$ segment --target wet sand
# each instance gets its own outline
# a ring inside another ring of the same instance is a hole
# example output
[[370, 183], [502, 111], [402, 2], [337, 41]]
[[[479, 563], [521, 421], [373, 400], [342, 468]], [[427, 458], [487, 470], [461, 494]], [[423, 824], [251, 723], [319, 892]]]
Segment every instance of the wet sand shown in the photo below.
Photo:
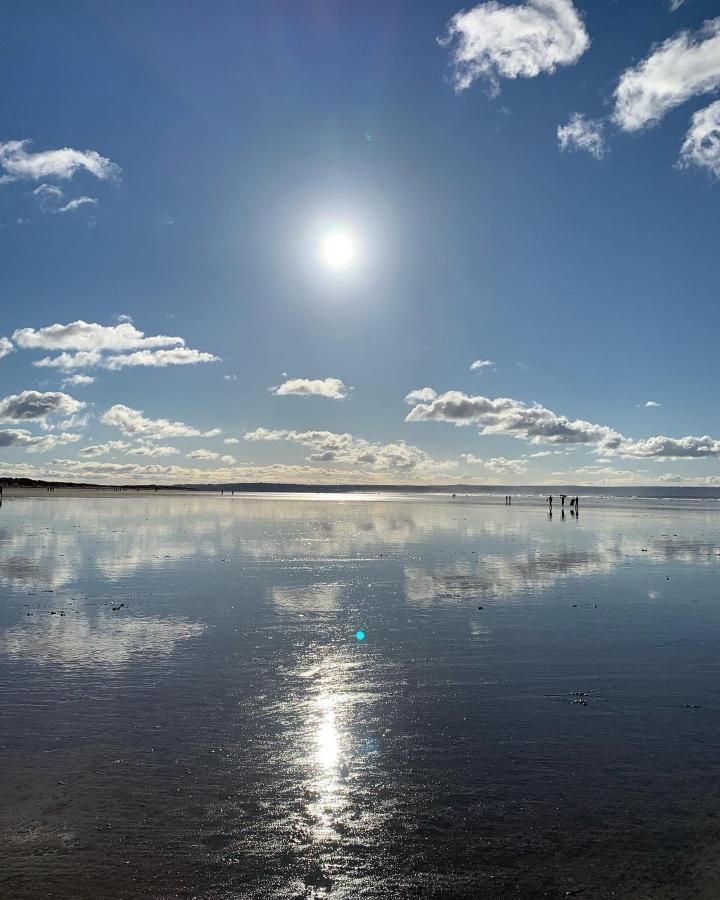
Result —
[[548, 518], [543, 507], [419, 498], [236, 497], [139, 495], [133, 504], [110, 502], [121, 495], [76, 499], [38, 491], [57, 502], [38, 504], [18, 495], [0, 511], [0, 752], [4, 800], [0, 817], [0, 894], [10, 897], [137, 898], [463, 898], [530, 897], [715, 898], [720, 888], [715, 852], [720, 840], [720, 792], [716, 760], [720, 743], [718, 567], [720, 563], [720, 516], [709, 508], [636, 504], [628, 508], [598, 507], [576, 519]]

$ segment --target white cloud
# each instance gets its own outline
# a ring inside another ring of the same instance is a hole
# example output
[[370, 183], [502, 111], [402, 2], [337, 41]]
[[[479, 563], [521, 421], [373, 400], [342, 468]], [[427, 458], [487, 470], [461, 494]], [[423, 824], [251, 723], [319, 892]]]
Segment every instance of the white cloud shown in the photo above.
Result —
[[38, 329], [30, 328], [21, 328], [14, 332], [13, 339], [20, 348], [29, 349], [82, 351], [119, 351], [185, 345], [184, 338], [164, 335], [147, 336], [135, 327], [128, 317], [123, 316], [117, 325], [107, 326], [78, 320], [64, 325], [58, 323]]
[[220, 461], [226, 464], [235, 464], [236, 460], [234, 456], [227, 454], [220, 456]]
[[63, 386], [86, 386], [94, 383], [95, 379], [94, 377], [81, 374], [77, 374], [66, 377], [63, 381]]
[[636, 66], [629, 68], [622, 73], [614, 95], [615, 101], [613, 120], [625, 131], [637, 131], [655, 124], [669, 111], [696, 96], [715, 91], [720, 87], [720, 17], [708, 21], [696, 32], [682, 31], [653, 48], [648, 56]]
[[236, 445], [240, 443], [240, 440], [237, 438], [231, 437], [223, 439], [223, 443], [227, 445]]
[[509, 398], [490, 399], [480, 396], [470, 396], [457, 391], [449, 391], [426, 403], [421, 403], [412, 408], [405, 419], [410, 422], [429, 421], [448, 422], [458, 426], [467, 425], [480, 425], [482, 435], [505, 434], [526, 440], [534, 444], [593, 444], [597, 453], [607, 457], [618, 456], [625, 458], [666, 458], [670, 459], [720, 457], [720, 440], [706, 436], [686, 436], [679, 438], [656, 436], [641, 440], [630, 439], [610, 427], [577, 419], [571, 420], [537, 404], [529, 404]]
[[101, 418], [101, 423], [116, 427], [126, 436], [159, 439], [174, 437], [209, 437], [221, 434], [221, 429], [212, 429], [205, 432], [179, 421], [174, 422], [166, 419], [150, 419], [144, 416], [143, 411], [134, 409], [121, 404], [116, 404], [106, 411]]
[[203, 460], [215, 460], [221, 458], [219, 453], [204, 448], [200, 448], [186, 454], [187, 458]]
[[568, 124], [564, 126], [558, 126], [557, 133], [560, 150], [582, 150], [599, 160], [609, 151], [604, 135], [604, 127], [602, 121], [587, 118], [581, 113], [576, 112], [571, 114]]
[[678, 164], [678, 168], [688, 168], [694, 166], [705, 169], [714, 177], [720, 179], [720, 101], [717, 101], [696, 112], [692, 117], [690, 127], [682, 144]]
[[227, 381], [231, 381], [235, 382], [238, 380], [238, 376], [235, 374], [225, 374], [224, 376], [223, 374], [223, 379]]
[[112, 452], [127, 450], [131, 445], [124, 441], [110, 441], [102, 444], [89, 445], [80, 449], [77, 454], [83, 458], [94, 459], [106, 455]]
[[314, 379], [296, 378], [290, 379], [279, 385], [268, 389], [277, 396], [321, 396], [329, 399], [340, 400], [347, 398], [349, 389], [339, 378], [328, 377], [323, 379]]
[[466, 463], [472, 465], [484, 465], [485, 460], [472, 454], [468, 453], [461, 454], [461, 459]]
[[437, 395], [436, 391], [429, 387], [425, 387], [420, 389], [414, 390], [407, 394], [405, 398], [405, 402], [411, 405], [432, 401]]
[[97, 205], [98, 201], [97, 199], [86, 196], [82, 196], [69, 201], [65, 206], [58, 208], [57, 213], [63, 213], [75, 211], [85, 205]]
[[470, 366], [470, 371], [481, 371], [485, 369], [494, 369], [495, 365], [494, 361], [489, 360], [477, 359]]
[[70, 179], [81, 169], [101, 180], [119, 180], [121, 175], [120, 167], [94, 150], [80, 150], [66, 148], [33, 152], [29, 149], [32, 142], [28, 140], [15, 140], [0, 143], [0, 183], [21, 180], [38, 180], [46, 178]]
[[527, 465], [523, 460], [515, 459], [511, 459], [503, 457], [496, 457], [484, 460], [484, 465], [496, 474], [518, 474], [527, 471]]
[[54, 433], [38, 436], [32, 435], [27, 429], [0, 429], [0, 448], [15, 447], [26, 449], [30, 452], [45, 452], [53, 449], [57, 446], [75, 442], [81, 440], [82, 435], [63, 432]]
[[307, 458], [309, 462], [329, 462], [367, 468], [371, 470], [404, 475], [425, 473], [430, 476], [436, 475], [444, 470], [453, 469], [457, 464], [453, 461], [440, 461], [432, 459], [425, 451], [401, 441], [382, 444], [355, 437], [350, 434], [316, 430], [303, 432], [284, 429], [267, 429], [261, 427], [245, 434], [245, 441], [288, 441], [307, 447], [312, 451]]
[[0, 400], [0, 421], [15, 421], [42, 420], [49, 415], [59, 413], [71, 415], [83, 408], [85, 404], [62, 392], [40, 392], [32, 390], [27, 390], [15, 395], [11, 395]]
[[570, 420], [553, 412], [538, 404], [529, 404], [508, 398], [498, 398], [494, 400], [480, 396], [470, 396], [458, 391], [448, 391], [429, 402], [416, 405], [411, 409], [405, 420], [410, 422], [427, 421], [442, 421], [460, 425], [482, 425], [482, 434], [508, 434], [523, 438], [535, 443], [583, 443], [610, 442], [620, 439], [621, 435], [612, 429], [580, 420]]
[[127, 316], [121, 316], [118, 325], [107, 326], [80, 320], [64, 325], [56, 324], [39, 329], [23, 328], [14, 332], [13, 338], [19, 347], [27, 349], [63, 350], [55, 356], [47, 356], [33, 362], [34, 366], [42, 368], [55, 368], [66, 372], [89, 368], [101, 368], [112, 371], [138, 366], [161, 367], [220, 361], [218, 356], [186, 347], [184, 339], [177, 336], [159, 335], [147, 336], [137, 328]]
[[440, 39], [440, 44], [451, 48], [452, 75], [456, 91], [461, 91], [469, 87], [476, 79], [483, 78], [489, 82], [491, 93], [498, 93], [500, 78], [534, 77], [544, 72], [551, 73], [560, 65], [575, 64], [591, 43], [582, 20], [571, 0], [528, 0], [523, 4], [510, 6], [491, 0], [466, 11], [460, 11], [449, 20], [445, 36]]
[[685, 4], [688, 0], [669, 0], [669, 8], [671, 13], [676, 11]]
[[11, 353], [14, 349], [12, 342], [6, 337], [0, 337], [0, 359], [1, 359]]
[[141, 456], [153, 458], [170, 455], [174, 455], [180, 452], [177, 448], [167, 445], [148, 445], [142, 444], [131, 448], [127, 451], [129, 455], [137, 456]]
[[645, 408], [654, 408], [659, 407], [663, 404], [654, 400], [649, 400], [644, 403]]

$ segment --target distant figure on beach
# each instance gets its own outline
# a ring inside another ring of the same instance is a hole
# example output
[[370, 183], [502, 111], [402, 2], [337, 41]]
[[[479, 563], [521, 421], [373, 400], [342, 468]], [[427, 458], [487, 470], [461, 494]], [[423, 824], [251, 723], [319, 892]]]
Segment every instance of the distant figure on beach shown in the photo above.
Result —
[[575, 507], [576, 515], [579, 511], [579, 497], [576, 496], [575, 499]]
[[561, 503], [561, 507], [564, 508], [567, 495], [563, 494], [560, 495]]
[[551, 495], [549, 495], [547, 499], [547, 500], [550, 510], [552, 510], [553, 500], [553, 496]]

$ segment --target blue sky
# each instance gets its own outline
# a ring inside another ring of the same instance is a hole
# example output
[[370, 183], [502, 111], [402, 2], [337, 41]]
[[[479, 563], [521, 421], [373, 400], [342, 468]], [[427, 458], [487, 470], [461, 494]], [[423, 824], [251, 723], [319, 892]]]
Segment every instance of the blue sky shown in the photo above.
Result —
[[131, 481], [248, 480], [523, 483], [719, 483], [720, 429], [711, 394], [715, 382], [720, 184], [720, 12], [714, 2], [528, 0], [524, 3], [380, 2], [59, 2], [6, 9], [0, 152], [0, 232], [4, 302], [0, 330], [0, 459], [3, 474]]

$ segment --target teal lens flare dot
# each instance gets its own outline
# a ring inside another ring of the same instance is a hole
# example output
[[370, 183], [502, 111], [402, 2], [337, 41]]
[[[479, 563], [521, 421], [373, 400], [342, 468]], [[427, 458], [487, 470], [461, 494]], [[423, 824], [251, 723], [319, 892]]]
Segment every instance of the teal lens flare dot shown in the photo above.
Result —
[[360, 629], [361, 630], [357, 630], [355, 635], [357, 640], [362, 642], [365, 638], [365, 633], [364, 631]]

